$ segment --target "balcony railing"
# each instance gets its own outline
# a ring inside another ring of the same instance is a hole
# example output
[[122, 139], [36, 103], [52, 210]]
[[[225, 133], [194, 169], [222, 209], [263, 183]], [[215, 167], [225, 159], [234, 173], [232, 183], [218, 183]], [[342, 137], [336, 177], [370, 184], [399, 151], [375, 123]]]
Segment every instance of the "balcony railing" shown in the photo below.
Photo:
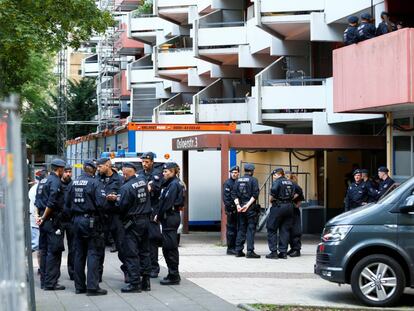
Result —
[[200, 100], [200, 104], [225, 104], [240, 103], [244, 103], [246, 102], [246, 98], [245, 97], [241, 97], [239, 98], [208, 98], [202, 99]]
[[224, 22], [208, 22], [200, 23], [199, 29], [200, 28], [213, 28], [232, 27], [241, 27], [246, 25], [246, 22], [244, 21], [226, 21], [228, 22], [222, 21]]
[[309, 86], [322, 85], [325, 83], [326, 79], [305, 78], [303, 79], [273, 79], [263, 80], [262, 86]]

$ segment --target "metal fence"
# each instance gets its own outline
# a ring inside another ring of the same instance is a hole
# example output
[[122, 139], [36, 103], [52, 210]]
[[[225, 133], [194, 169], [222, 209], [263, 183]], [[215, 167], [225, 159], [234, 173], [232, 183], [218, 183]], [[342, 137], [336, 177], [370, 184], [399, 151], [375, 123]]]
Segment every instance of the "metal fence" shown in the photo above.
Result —
[[20, 127], [20, 120], [18, 116], [18, 100], [15, 96], [5, 101], [0, 103], [0, 306], [1, 310], [9, 311], [34, 309], [33, 271], [31, 257], [31, 245], [27, 238], [31, 227], [28, 222], [27, 193], [27, 183], [24, 176], [28, 166], [23, 161], [25, 154], [22, 143]]

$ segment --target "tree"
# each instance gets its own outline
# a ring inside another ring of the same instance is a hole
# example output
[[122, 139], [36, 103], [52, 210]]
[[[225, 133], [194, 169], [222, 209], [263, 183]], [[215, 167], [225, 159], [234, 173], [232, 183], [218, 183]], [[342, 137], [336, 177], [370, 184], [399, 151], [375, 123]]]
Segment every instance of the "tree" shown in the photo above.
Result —
[[[90, 121], [97, 113], [97, 105], [95, 101], [96, 95], [96, 80], [91, 78], [82, 78], [79, 82], [73, 81], [68, 81], [67, 111], [68, 120], [73, 121]], [[77, 125], [68, 127], [68, 138], [75, 138], [86, 134], [96, 130], [96, 125]]]
[[[43, 154], [54, 154], [56, 150], [57, 116], [57, 109], [58, 97], [54, 94], [46, 94], [47, 101], [41, 100], [32, 106], [24, 106], [22, 110], [22, 133], [26, 136], [27, 142], [31, 147], [33, 152], [38, 155]], [[97, 106], [95, 101], [96, 93], [96, 81], [92, 78], [82, 78], [79, 82], [68, 80], [68, 85], [67, 94], [63, 100], [67, 103], [67, 118], [71, 121], [90, 121], [97, 113]], [[96, 125], [78, 125], [74, 126], [70, 125], [68, 128], [68, 138], [75, 138], [91, 132], [96, 129]]]
[[49, 58], [64, 46], [77, 48], [84, 42], [88, 40], [93, 33], [101, 33], [114, 23], [109, 12], [99, 10], [94, 1], [90, 0], [0, 0], [0, 98], [15, 92], [24, 95], [24, 91], [28, 84], [36, 85], [32, 79], [41, 73], [36, 71], [39, 60], [47, 54]]

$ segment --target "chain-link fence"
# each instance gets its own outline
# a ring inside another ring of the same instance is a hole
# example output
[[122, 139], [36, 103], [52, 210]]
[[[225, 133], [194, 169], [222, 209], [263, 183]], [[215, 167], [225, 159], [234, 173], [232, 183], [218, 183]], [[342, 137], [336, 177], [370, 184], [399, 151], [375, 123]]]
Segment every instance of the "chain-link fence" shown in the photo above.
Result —
[[34, 309], [33, 276], [31, 257], [31, 247], [26, 238], [30, 228], [27, 220], [27, 188], [25, 176], [26, 165], [23, 161], [24, 151], [21, 137], [20, 122], [18, 115], [18, 101], [15, 96], [5, 101], [0, 103], [0, 309], [6, 311], [25, 310]]

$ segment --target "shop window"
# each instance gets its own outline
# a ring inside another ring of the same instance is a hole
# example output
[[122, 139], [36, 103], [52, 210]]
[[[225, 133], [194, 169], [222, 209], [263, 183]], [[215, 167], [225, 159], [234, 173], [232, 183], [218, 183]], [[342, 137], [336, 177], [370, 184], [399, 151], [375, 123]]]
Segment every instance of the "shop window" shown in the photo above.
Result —
[[394, 169], [395, 175], [406, 176], [411, 176], [411, 136], [395, 136], [394, 139]]

